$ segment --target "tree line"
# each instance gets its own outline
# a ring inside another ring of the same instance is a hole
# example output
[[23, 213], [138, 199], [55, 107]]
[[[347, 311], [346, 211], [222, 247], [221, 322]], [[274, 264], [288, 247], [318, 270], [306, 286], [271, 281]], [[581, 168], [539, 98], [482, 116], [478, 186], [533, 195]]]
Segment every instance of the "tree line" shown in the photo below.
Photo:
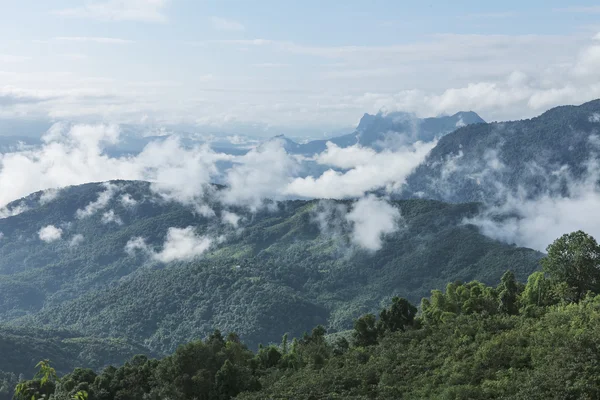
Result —
[[41, 362], [35, 379], [19, 382], [14, 399], [86, 399], [90, 400], [127, 399], [327, 399], [415, 399], [430, 398], [453, 399], [600, 399], [600, 338], [595, 334], [600, 328], [600, 248], [594, 238], [580, 230], [563, 236], [548, 247], [547, 254], [541, 261], [542, 270], [531, 274], [525, 283], [518, 282], [512, 271], [507, 271], [496, 286], [489, 286], [477, 281], [448, 283], [445, 291], [435, 290], [421, 302], [420, 310], [405, 299], [396, 296], [378, 315], [367, 314], [355, 320], [351, 331], [328, 335], [324, 326], [318, 326], [302, 337], [290, 340], [285, 334], [279, 344], [262, 345], [253, 352], [233, 333], [224, 335], [217, 330], [206, 339], [181, 346], [171, 355], [159, 360], [137, 355], [120, 367], [109, 367], [98, 373], [89, 369], [78, 368], [59, 379], [48, 361]]

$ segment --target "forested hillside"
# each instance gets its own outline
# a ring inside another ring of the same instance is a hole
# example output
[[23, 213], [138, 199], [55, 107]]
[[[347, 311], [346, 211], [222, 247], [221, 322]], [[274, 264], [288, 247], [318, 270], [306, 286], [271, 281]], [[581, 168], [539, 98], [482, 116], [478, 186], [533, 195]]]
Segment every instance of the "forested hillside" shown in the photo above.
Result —
[[473, 124], [461, 128], [443, 137], [421, 165], [407, 178], [404, 195], [409, 195], [454, 202], [480, 201], [490, 203], [505, 201], [507, 196], [534, 197], [542, 194], [569, 195], [578, 180], [597, 177], [597, 164], [594, 160], [599, 149], [600, 119], [600, 100], [595, 100], [579, 106], [563, 106], [554, 108], [535, 118], [517, 121]]
[[[520, 280], [536, 269], [540, 253], [490, 240], [462, 220], [477, 214], [478, 204], [453, 205], [427, 200], [398, 201], [392, 204], [401, 214], [398, 231], [382, 237], [379, 251], [368, 250], [357, 245], [343, 213], [350, 202], [316, 201], [286, 201], [254, 213], [241, 208], [224, 208], [218, 203], [209, 203], [217, 215], [205, 217], [193, 208], [157, 197], [146, 182], [121, 182], [90, 184], [64, 189], [51, 199], [47, 194], [38, 193], [10, 205], [8, 211], [21, 207], [20, 214], [0, 220], [0, 319], [13, 325], [68, 329], [85, 336], [126, 338], [159, 353], [171, 352], [180, 344], [205, 336], [215, 328], [238, 333], [249, 346], [278, 340], [285, 331], [296, 336], [316, 325], [323, 324], [331, 331], [349, 329], [353, 318], [380, 308], [398, 293], [415, 302], [434, 288], [442, 288], [447, 281], [477, 279], [487, 283], [495, 282], [506, 269], [512, 268]], [[183, 235], [183, 243], [210, 244], [191, 257], [176, 257], [175, 250], [166, 244], [171, 234]], [[222, 222], [227, 210], [237, 216], [236, 224]]]
[[137, 356], [121, 367], [110, 367], [99, 373], [86, 369], [77, 369], [62, 378], [56, 377], [50, 365], [43, 362], [37, 379], [19, 384], [17, 399], [28, 399], [32, 396], [53, 395], [55, 399], [86, 398], [90, 400], [159, 398], [184, 399], [433, 399], [594, 399], [600, 396], [599, 373], [600, 342], [596, 333], [600, 327], [600, 273], [597, 267], [600, 247], [591, 236], [580, 231], [560, 237], [548, 249], [548, 255], [540, 261], [544, 269], [529, 276], [526, 284], [518, 282], [511, 271], [507, 271], [495, 285], [489, 286], [477, 281], [448, 283], [445, 292], [434, 290], [429, 298], [422, 299], [420, 310], [403, 298], [394, 297], [378, 315], [366, 314], [355, 320], [351, 331], [346, 335], [327, 336], [323, 325], [295, 340], [284, 334], [280, 344], [262, 346], [255, 352], [250, 351], [233, 332], [225, 335], [216, 330], [204, 340], [182, 345], [171, 355], [160, 360]]

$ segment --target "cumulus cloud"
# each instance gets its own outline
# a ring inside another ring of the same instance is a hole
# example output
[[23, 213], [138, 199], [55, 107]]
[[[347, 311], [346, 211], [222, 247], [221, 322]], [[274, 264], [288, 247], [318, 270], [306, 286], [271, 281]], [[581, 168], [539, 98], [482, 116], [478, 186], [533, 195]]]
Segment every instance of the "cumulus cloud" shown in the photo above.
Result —
[[50, 243], [61, 239], [63, 233], [62, 229], [58, 228], [53, 225], [49, 225], [40, 229], [38, 232], [39, 239], [47, 243]]
[[[56, 196], [58, 188], [91, 182], [125, 179], [150, 181], [152, 191], [167, 201], [177, 201], [193, 207], [196, 212], [206, 217], [216, 216], [211, 204], [216, 200], [228, 205], [244, 206], [254, 211], [264, 206], [266, 199], [281, 200], [292, 198], [342, 198], [361, 197], [365, 192], [382, 188], [393, 190], [398, 187], [435, 144], [418, 142], [392, 151], [377, 152], [368, 148], [356, 147], [342, 148], [329, 144], [326, 151], [310, 160], [288, 154], [281, 139], [269, 141], [253, 149], [246, 154], [237, 156], [215, 152], [208, 145], [183, 146], [177, 137], [162, 138], [152, 141], [136, 156], [111, 157], [105, 153], [106, 145], [119, 143], [121, 132], [116, 125], [78, 125], [56, 124], [43, 136], [41, 147], [0, 154], [0, 206], [35, 191], [47, 190], [40, 199], [42, 204]], [[82, 219], [106, 209], [121, 191], [118, 185], [107, 183], [96, 199], [75, 212], [76, 217]], [[323, 173], [315, 172], [306, 177], [305, 162], [332, 168]], [[129, 194], [123, 193], [117, 199], [123, 206], [133, 206], [137, 203]], [[218, 180], [226, 184], [226, 189], [215, 190], [211, 183]], [[108, 211], [102, 218], [106, 221], [117, 222], [116, 217]], [[225, 169], [218, 163], [228, 162], [230, 166]], [[227, 217], [226, 222], [232, 223], [233, 219]]]
[[[37, 148], [0, 154], [0, 208], [11, 201], [36, 191], [86, 183], [119, 179], [146, 180], [153, 183], [152, 188], [156, 193], [167, 199], [176, 200], [190, 204], [200, 204], [204, 193], [203, 188], [210, 183], [218, 172], [215, 162], [222, 160], [232, 160], [233, 156], [214, 152], [208, 146], [183, 147], [177, 137], [152, 142], [137, 156], [111, 157], [103, 152], [107, 144], [114, 144], [119, 141], [120, 129], [113, 125], [79, 125], [55, 124], [43, 137], [43, 146]], [[79, 217], [86, 217], [105, 207], [112, 197], [115, 189], [110, 187], [94, 202], [78, 212]]]
[[83, 235], [81, 234], [77, 234], [73, 235], [69, 242], [69, 246], [71, 247], [75, 247], [81, 244], [85, 239]]
[[392, 152], [387, 150], [378, 153], [372, 149], [355, 146], [346, 148], [341, 148], [329, 142], [326, 151], [315, 158], [318, 163], [343, 168], [349, 170], [342, 172], [330, 169], [317, 177], [312, 176], [295, 178], [286, 188], [286, 194], [310, 198], [334, 198], [339, 199], [362, 196], [366, 192], [384, 187], [389, 191], [394, 191], [402, 185], [407, 177], [425, 158], [431, 149], [435, 146], [435, 142], [418, 142]]
[[399, 223], [401, 216], [399, 209], [393, 206], [388, 202], [373, 195], [368, 195], [355, 202], [351, 211], [346, 215], [346, 219], [351, 222], [353, 226], [352, 235], [352, 242], [367, 250], [376, 251], [382, 247], [382, 241], [384, 236], [396, 232], [399, 228]]
[[106, 224], [114, 223], [118, 225], [122, 225], [123, 223], [122, 219], [117, 215], [115, 213], [112, 209], [102, 214], [101, 223]]
[[221, 214], [221, 218], [223, 222], [232, 226], [235, 228], [237, 228], [239, 224], [241, 217], [235, 213], [224, 210]]
[[200, 214], [213, 217], [214, 213], [205, 202], [205, 195], [211, 191], [210, 184], [219, 173], [216, 163], [220, 161], [227, 161], [234, 160], [234, 156], [215, 152], [206, 145], [200, 146], [190, 149], [183, 149], [178, 138], [169, 138], [163, 141], [150, 142], [135, 161], [142, 168], [141, 179], [151, 178], [152, 183], [152, 189], [166, 199], [179, 201], [183, 203], [195, 206]]
[[286, 152], [280, 140], [273, 140], [252, 150], [245, 155], [234, 160], [235, 164], [227, 173], [225, 180], [228, 187], [222, 192], [222, 199], [227, 204], [245, 205], [253, 211], [263, 206], [264, 199], [281, 199], [285, 194], [284, 189], [292, 177], [298, 172], [299, 166], [297, 160]]
[[334, 200], [320, 200], [315, 206], [312, 212], [312, 222], [318, 224], [321, 234], [325, 237], [334, 241], [340, 251], [350, 256], [357, 248], [369, 251], [377, 251], [382, 247], [384, 237], [397, 231], [401, 228], [403, 220], [399, 209], [395, 207], [386, 200], [371, 194], [354, 201], [350, 206]]
[[197, 258], [210, 249], [213, 243], [212, 239], [206, 236], [201, 236], [196, 234], [194, 227], [189, 226], [185, 228], [178, 228], [172, 227], [168, 229], [166, 238], [161, 251], [156, 251], [147, 244], [144, 239], [139, 237], [130, 239], [126, 245], [125, 250], [128, 254], [132, 255], [139, 250], [151, 256], [154, 260], [165, 263], [176, 261], [191, 261]]
[[165, 242], [161, 251], [155, 255], [156, 259], [162, 262], [169, 262], [177, 260], [189, 261], [201, 255], [209, 249], [212, 243], [211, 239], [205, 236], [198, 236], [195, 232], [192, 226], [183, 229], [175, 228], [169, 228]]

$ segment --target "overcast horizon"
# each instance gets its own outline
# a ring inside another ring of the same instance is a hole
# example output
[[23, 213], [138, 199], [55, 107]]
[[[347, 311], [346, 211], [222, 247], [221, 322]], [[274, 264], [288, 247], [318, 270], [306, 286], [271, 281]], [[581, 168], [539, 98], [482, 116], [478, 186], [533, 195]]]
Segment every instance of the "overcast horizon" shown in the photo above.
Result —
[[568, 6], [559, 1], [505, 2], [499, 5], [466, 0], [452, 5], [439, 1], [417, 6], [408, 2], [378, 1], [371, 3], [348, 1], [341, 7], [332, 2], [303, 1], [302, 6], [286, 1], [245, 2], [241, 1], [137, 0], [50, 1], [42, 3], [28, 0], [17, 2], [4, 1], [0, 29], [0, 121], [84, 121], [157, 125], [181, 124], [248, 133], [269, 131], [276, 135], [284, 127], [297, 133], [333, 132], [355, 126], [363, 114], [384, 111], [408, 111], [423, 117], [473, 110], [487, 121], [529, 118], [559, 104], [577, 104], [600, 97], [600, 24], [596, 23], [600, 8], [585, 0]]

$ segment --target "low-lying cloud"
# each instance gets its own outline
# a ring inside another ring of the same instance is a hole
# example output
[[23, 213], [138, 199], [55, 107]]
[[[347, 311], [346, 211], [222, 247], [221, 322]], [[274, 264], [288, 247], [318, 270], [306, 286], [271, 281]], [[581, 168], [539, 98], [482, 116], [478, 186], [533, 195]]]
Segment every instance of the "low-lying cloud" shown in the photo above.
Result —
[[396, 232], [399, 228], [399, 223], [401, 216], [399, 209], [393, 206], [386, 201], [378, 198], [373, 195], [368, 195], [354, 203], [351, 211], [346, 215], [346, 219], [352, 223], [352, 242], [367, 250], [376, 251], [382, 247], [382, 241], [385, 236]]
[[315, 157], [316, 161], [321, 164], [346, 169], [344, 172], [330, 169], [317, 177], [311, 176], [295, 179], [289, 183], [286, 189], [286, 194], [309, 198], [330, 198], [339, 199], [360, 197], [366, 192], [382, 188], [391, 192], [399, 188], [411, 172], [424, 160], [426, 156], [435, 145], [435, 142], [418, 142], [412, 145], [405, 146], [395, 151], [383, 151], [379, 153], [372, 149], [356, 146], [341, 148], [329, 142], [326, 151]]
[[49, 225], [40, 229], [38, 232], [39, 239], [47, 243], [50, 243], [61, 239], [63, 232], [61, 228], [58, 228], [53, 225]]
[[564, 167], [555, 173], [566, 174], [567, 190], [564, 194], [548, 193], [533, 197], [528, 197], [524, 189], [519, 193], [505, 192], [506, 198], [502, 203], [488, 205], [483, 213], [474, 218], [464, 220], [479, 227], [482, 233], [495, 239], [542, 251], [556, 239], [564, 234], [578, 230], [583, 230], [600, 239], [600, 215], [597, 211], [600, 207], [600, 192], [598, 186], [600, 175], [600, 164], [595, 158], [586, 162], [587, 171], [586, 176], [582, 179], [577, 180], [570, 176], [568, 169]]
[[402, 220], [400, 210], [386, 200], [371, 194], [361, 198], [349, 205], [332, 200], [320, 200], [313, 211], [313, 222], [317, 224], [322, 235], [336, 242], [339, 248], [345, 248], [351, 243], [351, 247], [369, 251], [376, 251], [382, 248], [385, 237], [396, 232], [401, 228]]
[[196, 233], [194, 227], [190, 226], [184, 228], [178, 228], [172, 227], [168, 229], [166, 237], [161, 250], [157, 251], [147, 244], [145, 240], [139, 237], [131, 239], [126, 245], [125, 250], [129, 255], [133, 254], [137, 251], [141, 251], [155, 260], [163, 263], [167, 263], [175, 261], [191, 261], [199, 257], [211, 248], [213, 243], [212, 239], [206, 236], [201, 236]]

